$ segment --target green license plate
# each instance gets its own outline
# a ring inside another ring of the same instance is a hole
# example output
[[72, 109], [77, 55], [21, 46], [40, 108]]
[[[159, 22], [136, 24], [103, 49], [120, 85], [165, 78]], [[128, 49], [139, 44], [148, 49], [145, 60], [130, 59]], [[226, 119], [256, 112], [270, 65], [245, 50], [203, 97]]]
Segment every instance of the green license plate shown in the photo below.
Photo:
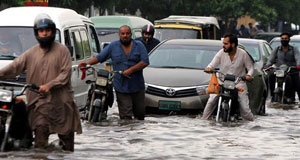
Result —
[[171, 101], [159, 100], [159, 104], [158, 105], [160, 106], [158, 106], [160, 110], [166, 110], [179, 111], [181, 108], [181, 102], [179, 101]]

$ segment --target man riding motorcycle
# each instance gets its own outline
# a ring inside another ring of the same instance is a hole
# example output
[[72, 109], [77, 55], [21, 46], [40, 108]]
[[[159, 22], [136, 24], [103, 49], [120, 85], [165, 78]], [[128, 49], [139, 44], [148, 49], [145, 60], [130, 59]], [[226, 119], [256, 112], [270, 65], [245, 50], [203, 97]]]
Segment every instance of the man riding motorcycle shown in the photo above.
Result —
[[146, 48], [148, 53], [156, 46], [161, 42], [158, 39], [154, 38], [153, 39], [154, 31], [155, 31], [153, 26], [149, 24], [144, 26], [143, 25], [142, 32], [142, 37], [136, 38], [136, 40], [138, 40], [142, 42]]
[[[284, 32], [280, 35], [281, 39], [281, 45], [274, 49], [269, 58], [265, 67], [266, 69], [274, 64], [275, 64], [276, 68], [283, 64], [285, 64], [289, 66], [296, 66], [297, 70], [300, 70], [300, 54], [297, 48], [289, 45], [291, 34], [286, 32]], [[292, 101], [296, 100], [295, 99], [295, 91], [297, 92], [298, 96], [299, 97], [300, 97], [300, 93], [299, 74], [297, 73], [289, 75], [291, 76], [290, 81], [291, 79], [291, 83], [286, 83], [286, 96], [292, 99], [290, 100]], [[274, 102], [274, 94], [275, 84], [276, 78], [274, 74], [270, 74], [269, 77], [270, 88], [271, 96], [271, 102]]]

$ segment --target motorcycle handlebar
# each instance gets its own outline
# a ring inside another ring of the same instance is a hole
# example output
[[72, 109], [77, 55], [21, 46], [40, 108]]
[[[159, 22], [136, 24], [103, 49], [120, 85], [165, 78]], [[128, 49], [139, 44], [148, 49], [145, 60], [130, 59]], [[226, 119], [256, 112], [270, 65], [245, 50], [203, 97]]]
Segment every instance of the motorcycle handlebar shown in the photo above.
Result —
[[[113, 74], [116, 73], [124, 76], [128, 78], [132, 78], [130, 76], [124, 75], [123, 74], [124, 71], [118, 70], [114, 71], [108, 71]], [[96, 71], [96, 68], [91, 65], [87, 65], [83, 67], [80, 67], [81, 72], [83, 69], [87, 69], [85, 70], [89, 69], [93, 69], [91, 70]]]
[[41, 88], [39, 86], [35, 84], [31, 84], [31, 88], [35, 90], [39, 90]]

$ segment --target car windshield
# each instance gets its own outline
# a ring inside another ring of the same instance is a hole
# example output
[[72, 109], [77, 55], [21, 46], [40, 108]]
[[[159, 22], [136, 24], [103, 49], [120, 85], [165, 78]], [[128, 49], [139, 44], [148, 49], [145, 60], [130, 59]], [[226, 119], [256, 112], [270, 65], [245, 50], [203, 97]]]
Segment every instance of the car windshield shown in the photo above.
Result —
[[96, 30], [98, 37], [99, 41], [102, 42], [111, 42], [119, 39], [119, 35], [118, 34], [119, 30], [117, 29], [107, 29], [100, 28], [96, 29]]
[[[31, 27], [0, 27], [0, 58], [5, 59], [10, 58], [14, 58], [19, 56], [28, 49], [32, 47], [38, 43], [34, 35], [33, 28]], [[57, 29], [56, 34], [56, 41], [60, 42], [60, 39], [59, 32]]]
[[[300, 52], [300, 41], [299, 40], [295, 41], [296, 40], [292, 40], [289, 42], [289, 45], [296, 47]], [[277, 47], [281, 45], [281, 42], [279, 41], [274, 41], [270, 44], [272, 48], [272, 49], [276, 49]]]
[[150, 67], [174, 68], [184, 68], [203, 69], [211, 62], [216, 53], [220, 50], [222, 46], [218, 47], [219, 46], [212, 46], [190, 45], [177, 45], [179, 44], [173, 45], [174, 44], [170, 45], [162, 45], [156, 49], [151, 53], [149, 57], [150, 63]]
[[187, 29], [177, 29], [171, 28], [173, 29], [160, 28], [156, 28], [155, 31], [154, 37], [160, 40], [161, 41], [168, 39], [198, 39], [200, 38], [200, 34], [199, 31], [195, 30]]
[[260, 48], [259, 50], [259, 45], [257, 44], [246, 43], [240, 42], [250, 54], [253, 58], [255, 61], [259, 61], [261, 57], [260, 54], [261, 56]]

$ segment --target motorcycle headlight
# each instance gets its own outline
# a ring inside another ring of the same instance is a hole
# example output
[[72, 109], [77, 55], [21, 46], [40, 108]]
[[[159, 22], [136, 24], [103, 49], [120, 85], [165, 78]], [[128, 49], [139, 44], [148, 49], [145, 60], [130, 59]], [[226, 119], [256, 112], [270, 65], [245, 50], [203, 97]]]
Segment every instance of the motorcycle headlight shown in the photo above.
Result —
[[236, 82], [232, 81], [225, 80], [223, 86], [224, 88], [232, 90], [235, 88], [235, 83]]
[[276, 77], [284, 77], [284, 71], [282, 70], [276, 70], [275, 73]]
[[11, 102], [12, 100], [12, 95], [13, 97], [12, 91], [4, 90], [0, 89], [0, 101], [5, 102]]
[[206, 95], [206, 91], [208, 87], [208, 85], [203, 85], [205, 86], [198, 86], [197, 85], [196, 90], [199, 95]]
[[102, 86], [106, 86], [107, 84], [108, 79], [104, 77], [99, 77], [101, 76], [97, 77], [96, 82], [97, 85]]

